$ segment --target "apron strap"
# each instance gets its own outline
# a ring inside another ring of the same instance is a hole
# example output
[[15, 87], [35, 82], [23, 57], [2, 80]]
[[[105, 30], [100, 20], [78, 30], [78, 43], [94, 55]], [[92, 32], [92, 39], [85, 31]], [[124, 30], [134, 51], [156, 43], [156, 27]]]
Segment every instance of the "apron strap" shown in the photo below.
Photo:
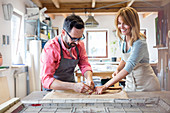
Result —
[[76, 44], [76, 49], [77, 55], [77, 59], [79, 59], [79, 51], [77, 46]]
[[121, 41], [121, 52], [124, 53], [123, 46], [124, 42], [123, 44], [123, 41]]
[[61, 36], [59, 36], [58, 40], [60, 47], [61, 51], [60, 49], [61, 58], [63, 58], [63, 54], [61, 42]]

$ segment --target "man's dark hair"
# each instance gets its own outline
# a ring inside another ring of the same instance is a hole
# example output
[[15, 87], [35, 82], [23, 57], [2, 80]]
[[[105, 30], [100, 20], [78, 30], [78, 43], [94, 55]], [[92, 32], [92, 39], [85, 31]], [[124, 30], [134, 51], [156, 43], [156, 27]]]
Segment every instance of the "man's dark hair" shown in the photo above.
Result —
[[63, 26], [63, 30], [64, 29], [69, 32], [70, 32], [73, 27], [78, 28], [76, 29], [80, 29], [84, 28], [84, 23], [82, 19], [81, 20], [80, 16], [73, 14], [65, 18]]

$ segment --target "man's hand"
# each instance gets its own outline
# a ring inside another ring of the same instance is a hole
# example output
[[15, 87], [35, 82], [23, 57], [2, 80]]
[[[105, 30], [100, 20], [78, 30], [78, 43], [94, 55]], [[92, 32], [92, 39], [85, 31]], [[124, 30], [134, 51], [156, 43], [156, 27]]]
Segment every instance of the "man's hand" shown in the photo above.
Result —
[[89, 94], [92, 94], [94, 92], [95, 86], [94, 82], [92, 81], [87, 81], [87, 85], [90, 87]]
[[92, 76], [93, 76], [92, 72], [90, 71], [86, 71], [84, 74], [84, 75], [86, 78], [86, 84], [91, 88], [89, 89], [93, 91], [94, 89], [94, 85], [95, 87], [93, 80]]
[[90, 90], [90, 87], [87, 85], [83, 83], [75, 83], [74, 86], [73, 90], [76, 92], [83, 93], [88, 92], [86, 91]]
[[93, 81], [89, 81], [87, 80], [86, 82], [87, 84], [90, 88], [90, 90], [94, 90], [94, 87], [95, 85]]

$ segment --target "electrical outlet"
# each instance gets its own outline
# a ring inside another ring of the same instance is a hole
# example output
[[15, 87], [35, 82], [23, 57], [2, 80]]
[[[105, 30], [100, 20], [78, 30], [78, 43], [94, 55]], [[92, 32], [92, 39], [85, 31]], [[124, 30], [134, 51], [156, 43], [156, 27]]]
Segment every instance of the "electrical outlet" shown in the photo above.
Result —
[[6, 43], [6, 36], [4, 35], [2, 35], [2, 45], [5, 45]]

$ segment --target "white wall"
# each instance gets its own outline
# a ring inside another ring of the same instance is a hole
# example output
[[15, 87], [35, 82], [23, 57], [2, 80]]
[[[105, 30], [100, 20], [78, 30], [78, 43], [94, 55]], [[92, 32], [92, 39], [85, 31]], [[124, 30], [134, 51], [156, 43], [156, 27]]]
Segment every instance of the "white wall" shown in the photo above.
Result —
[[[0, 0], [0, 26], [1, 24], [0, 31], [0, 52], [2, 53], [3, 61], [3, 66], [10, 66], [12, 64], [12, 60], [10, 60], [14, 57], [10, 55], [12, 50], [11, 45], [11, 21], [8, 21], [4, 19], [2, 8], [2, 4], [6, 4], [11, 3], [13, 5], [14, 11], [20, 13], [23, 17], [25, 13], [25, 7], [26, 5], [24, 4], [27, 4], [27, 6], [31, 6], [32, 5], [30, 1], [29, 3], [29, 0]], [[10, 71], [5, 71], [3, 72], [6, 77], [7, 75], [8, 81], [8, 83], [10, 91], [10, 97], [13, 98], [14, 96], [14, 79], [12, 73], [13, 75], [13, 71], [12, 71], [8, 70]], [[8, 45], [2, 45], [2, 35], [8, 35], [10, 39], [10, 44]], [[23, 39], [24, 41], [24, 26], [22, 26], [21, 35], [21, 37], [23, 37], [22, 41]], [[24, 20], [23, 21], [24, 23]]]
[[9, 0], [1, 0], [0, 3], [0, 26], [1, 24], [0, 31], [0, 51], [2, 55], [3, 59], [3, 65], [10, 65], [11, 63], [11, 59], [10, 61], [11, 57], [10, 58], [11, 54], [11, 43], [10, 41], [10, 45], [4, 45], [3, 47], [2, 42], [2, 35], [8, 35], [10, 38], [11, 40], [11, 31], [10, 33], [11, 29], [10, 30], [11, 26], [11, 22], [9, 21], [4, 20], [4, 18], [2, 10], [2, 3], [10, 3], [7, 1], [11, 1]]
[[[157, 16], [157, 14], [153, 14], [145, 18], [142, 17], [142, 15], [139, 15], [141, 24], [141, 28], [145, 28], [147, 30], [146, 35], [147, 33], [147, 38], [148, 48], [150, 56], [150, 61], [154, 61], [157, 60], [158, 56], [157, 51], [158, 50], [152, 47], [156, 45], [155, 30], [155, 19]], [[115, 54], [111, 52], [110, 46], [110, 42], [114, 40], [116, 40], [118, 39], [115, 35], [113, 31], [114, 29], [115, 31], [114, 18], [115, 20], [115, 15], [104, 15], [102, 16], [96, 16], [94, 17], [99, 24], [99, 26], [95, 28], [86, 28], [86, 30], [89, 29], [104, 29], [109, 30], [108, 39], [109, 43], [108, 41], [108, 49], [109, 47], [108, 53], [109, 51], [108, 57], [110, 58], [114, 56], [120, 57], [118, 56], [120, 56], [119, 48], [117, 49], [116, 54], [117, 55], [113, 55]], [[62, 16], [56, 16], [54, 20], [52, 20], [52, 24], [54, 27], [58, 27], [59, 29], [59, 33], [61, 33], [63, 23], [64, 19], [64, 17]], [[81, 16], [81, 17], [85, 22], [87, 19], [87, 17], [85, 16]], [[118, 47], [118, 42], [117, 45]]]
[[[11, 45], [11, 21], [8, 21], [4, 19], [2, 8], [2, 4], [6, 4], [11, 3], [13, 5], [14, 11], [18, 13], [24, 17], [25, 11], [25, 4], [27, 4], [27, 6], [32, 5], [28, 0], [0, 0], [0, 26], [1, 24], [0, 31], [0, 52], [2, 53], [3, 59], [3, 65], [8, 66], [10, 66], [12, 63], [13, 56], [11, 56], [11, 50], [12, 52]], [[8, 45], [2, 45], [2, 35], [8, 35], [10, 39], [10, 44]], [[22, 41], [23, 39], [24, 41], [24, 24], [23, 22], [21, 33], [20, 31], [20, 36], [23, 37]], [[24, 19], [21, 21], [24, 22]], [[24, 57], [23, 55], [22, 57]]]
[[153, 15], [149, 15], [147, 18], [143, 18], [142, 14], [141, 16], [140, 14], [140, 22], [141, 28], [145, 28], [147, 30], [146, 34], [147, 38], [148, 49], [149, 51], [150, 61], [156, 61], [158, 58], [158, 52], [157, 48], [154, 48], [152, 47], [156, 45], [156, 38], [155, 23], [155, 19], [157, 16], [157, 14], [151, 14]]

